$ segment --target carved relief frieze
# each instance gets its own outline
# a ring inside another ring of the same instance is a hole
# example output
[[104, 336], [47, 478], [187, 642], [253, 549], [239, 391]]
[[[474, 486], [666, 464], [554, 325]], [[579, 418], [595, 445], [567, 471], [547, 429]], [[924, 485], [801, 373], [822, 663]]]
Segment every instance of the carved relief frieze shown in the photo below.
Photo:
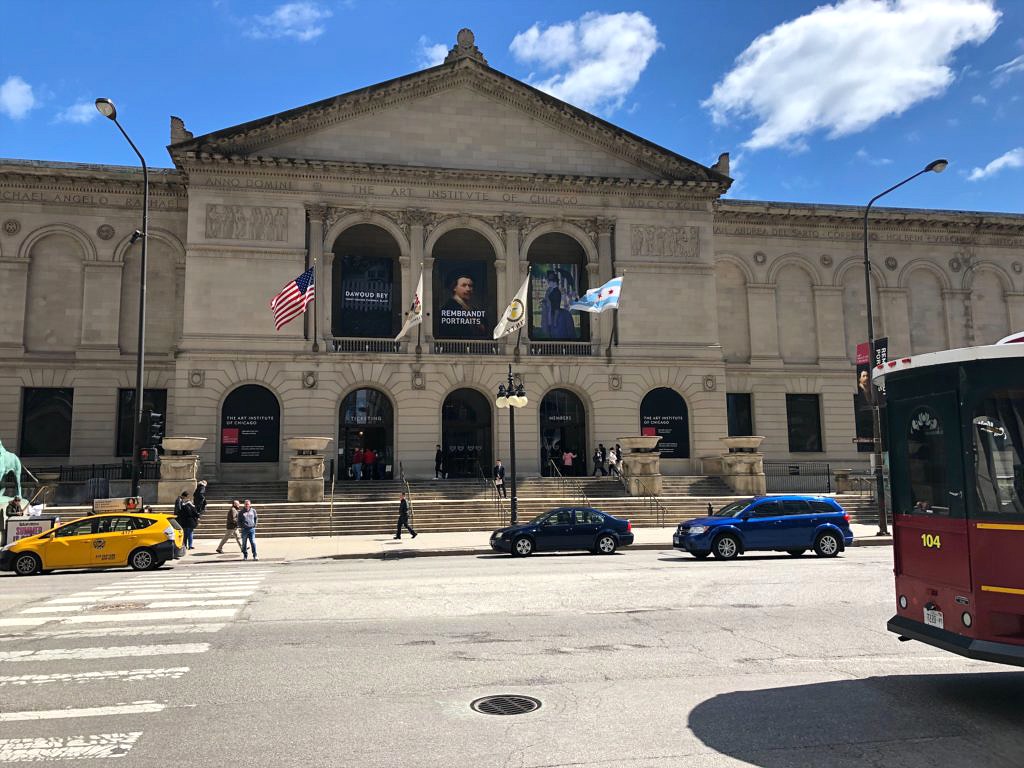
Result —
[[631, 229], [632, 256], [635, 258], [696, 260], [699, 255], [699, 228], [694, 226], [668, 227], [633, 224]]
[[283, 207], [206, 204], [206, 237], [213, 239], [227, 239], [272, 242], [286, 242], [288, 233], [288, 209]]

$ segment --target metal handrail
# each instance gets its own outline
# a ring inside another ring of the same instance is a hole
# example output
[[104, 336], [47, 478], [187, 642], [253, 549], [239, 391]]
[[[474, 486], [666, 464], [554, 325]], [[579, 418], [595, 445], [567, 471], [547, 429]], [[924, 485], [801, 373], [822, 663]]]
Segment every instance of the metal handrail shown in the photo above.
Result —
[[485, 489], [489, 496], [491, 504], [497, 513], [499, 525], [503, 527], [506, 525], [506, 509], [504, 497], [499, 492], [492, 478], [489, 479], [481, 463], [477, 460], [476, 467], [478, 477], [484, 485]]
[[590, 506], [590, 501], [581, 483], [573, 477], [567, 477], [562, 473], [554, 459], [549, 458], [548, 461], [550, 465], [554, 476], [559, 479], [563, 495], [575, 495], [577, 502], [586, 506]]
[[[665, 526], [665, 519], [669, 515], [669, 511], [661, 502], [657, 495], [654, 494], [644, 480], [638, 477], [633, 477], [632, 479], [640, 489], [641, 493], [634, 496], [642, 499], [645, 507], [645, 512], [649, 512], [653, 510], [659, 527]], [[617, 478], [625, 491], [629, 494], [629, 485], [624, 474], [618, 473]]]

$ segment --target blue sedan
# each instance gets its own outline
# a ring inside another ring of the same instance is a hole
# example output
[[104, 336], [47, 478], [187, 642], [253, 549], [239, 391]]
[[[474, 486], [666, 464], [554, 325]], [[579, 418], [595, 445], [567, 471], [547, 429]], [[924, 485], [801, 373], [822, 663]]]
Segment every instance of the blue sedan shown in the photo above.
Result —
[[563, 507], [544, 512], [530, 521], [494, 531], [489, 541], [493, 550], [521, 557], [540, 551], [586, 550], [596, 554], [613, 554], [618, 547], [632, 544], [634, 540], [630, 522], [613, 516], [596, 509], [584, 507]]
[[853, 543], [853, 535], [849, 525], [850, 517], [836, 501], [829, 497], [793, 495], [751, 498], [730, 503], [708, 517], [680, 523], [673, 537], [673, 546], [702, 559], [713, 553], [716, 559], [731, 560], [744, 552], [756, 550], [783, 551], [798, 557], [811, 548], [819, 557], [834, 557]]

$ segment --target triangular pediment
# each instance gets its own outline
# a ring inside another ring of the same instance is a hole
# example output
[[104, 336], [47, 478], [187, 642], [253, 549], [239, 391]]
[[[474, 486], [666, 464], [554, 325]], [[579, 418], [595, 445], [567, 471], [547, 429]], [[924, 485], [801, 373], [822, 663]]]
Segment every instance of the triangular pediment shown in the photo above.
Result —
[[653, 144], [472, 59], [461, 59], [364, 89], [171, 145], [169, 149], [175, 160], [189, 156], [289, 158], [297, 160], [473, 170], [480, 171], [681, 181], [725, 189], [730, 181], [728, 176]]

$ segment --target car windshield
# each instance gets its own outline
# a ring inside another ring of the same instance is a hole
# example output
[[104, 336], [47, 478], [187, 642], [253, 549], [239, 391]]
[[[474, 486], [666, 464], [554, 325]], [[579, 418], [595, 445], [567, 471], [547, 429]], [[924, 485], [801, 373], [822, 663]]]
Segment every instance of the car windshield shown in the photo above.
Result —
[[741, 501], [732, 502], [722, 507], [713, 513], [712, 516], [721, 517], [734, 517], [746, 508], [749, 504], [749, 500], [745, 500]]
[[540, 524], [544, 522], [547, 517], [557, 510], [549, 510], [538, 515], [529, 521], [529, 524]]

